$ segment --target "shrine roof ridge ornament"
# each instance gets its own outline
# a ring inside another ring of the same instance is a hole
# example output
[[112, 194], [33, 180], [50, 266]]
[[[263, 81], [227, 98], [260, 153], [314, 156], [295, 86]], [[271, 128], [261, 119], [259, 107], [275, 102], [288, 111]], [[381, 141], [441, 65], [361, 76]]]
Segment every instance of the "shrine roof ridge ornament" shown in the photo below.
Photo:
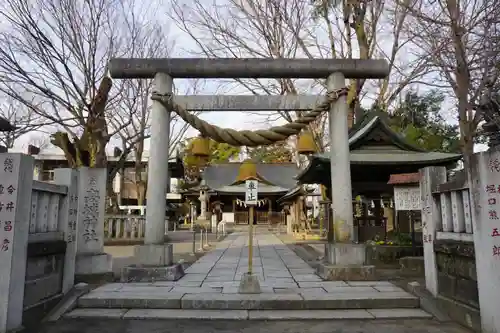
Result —
[[109, 63], [109, 72], [112, 78], [119, 79], [143, 79], [154, 78], [155, 74], [161, 72], [169, 75], [174, 78], [222, 78], [248, 78], [261, 79], [293, 78], [316, 79], [327, 78], [331, 73], [340, 72], [348, 79], [364, 78], [369, 79], [378, 79], [387, 77], [389, 73], [389, 63], [383, 59], [278, 59], [256, 58], [145, 58], [112, 58]]

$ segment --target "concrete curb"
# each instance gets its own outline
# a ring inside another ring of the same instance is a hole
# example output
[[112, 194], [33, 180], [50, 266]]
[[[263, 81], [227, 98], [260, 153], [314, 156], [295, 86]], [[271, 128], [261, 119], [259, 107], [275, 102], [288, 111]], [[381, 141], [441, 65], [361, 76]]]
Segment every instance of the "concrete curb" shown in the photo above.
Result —
[[67, 314], [63, 317], [74, 319], [79, 318], [122, 319], [143, 320], [166, 319], [214, 320], [263, 320], [268, 321], [291, 320], [351, 320], [424, 319], [432, 319], [431, 315], [420, 309], [366, 309], [338, 310], [225, 310], [174, 309], [110, 309], [104, 308], [82, 309], [78, 308]]
[[424, 291], [418, 282], [414, 281], [414, 282], [392, 281], [396, 285], [400, 287], [408, 292], [413, 295], [419, 298], [420, 302], [420, 307], [424, 310], [433, 315], [438, 321], [443, 322], [452, 322], [451, 318], [444, 312], [440, 310], [437, 304], [431, 295]]
[[41, 322], [53, 322], [58, 320], [66, 313], [76, 308], [77, 302], [80, 297], [90, 292], [91, 288], [89, 284], [83, 283], [78, 283], [73, 287], [49, 313], [43, 318]]

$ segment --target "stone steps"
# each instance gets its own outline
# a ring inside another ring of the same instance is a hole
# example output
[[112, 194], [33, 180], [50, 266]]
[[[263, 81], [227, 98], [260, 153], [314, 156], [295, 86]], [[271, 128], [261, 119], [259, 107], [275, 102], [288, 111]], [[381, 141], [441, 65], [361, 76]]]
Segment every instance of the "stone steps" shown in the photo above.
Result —
[[314, 310], [377, 309], [400, 308], [419, 308], [419, 299], [408, 293], [399, 291], [393, 292], [360, 292], [326, 293], [322, 294], [316, 293], [305, 293], [301, 294], [293, 293], [275, 293], [249, 294], [245, 295], [233, 293], [229, 294], [208, 292], [195, 294], [167, 292], [163, 291], [159, 288], [155, 288], [155, 292], [143, 292], [138, 288], [134, 291], [121, 292], [109, 291], [94, 291], [79, 298], [77, 307], [84, 308], [137, 309], [182, 309], [211, 310]]
[[98, 308], [80, 308], [67, 313], [64, 317], [73, 319], [80, 318], [135, 319], [178, 319], [201, 320], [346, 320], [350, 319], [363, 320], [390, 319], [428, 319], [433, 317], [421, 309], [403, 309], [399, 308], [377, 309], [326, 310], [209, 310], [187, 309], [120, 309]]

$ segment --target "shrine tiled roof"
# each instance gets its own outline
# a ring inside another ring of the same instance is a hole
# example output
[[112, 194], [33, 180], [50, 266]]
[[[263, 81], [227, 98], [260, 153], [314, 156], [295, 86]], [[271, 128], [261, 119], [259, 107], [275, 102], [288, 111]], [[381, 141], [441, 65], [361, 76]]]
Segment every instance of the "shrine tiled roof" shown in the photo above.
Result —
[[[366, 166], [386, 166], [391, 167], [410, 166], [414, 169], [422, 168], [426, 166], [449, 165], [456, 162], [462, 158], [462, 154], [440, 152], [426, 151], [410, 143], [401, 135], [393, 130], [388, 124], [386, 120], [388, 114], [377, 112], [368, 112], [360, 122], [354, 125], [349, 132], [350, 163], [352, 167], [357, 165]], [[305, 181], [309, 182], [313, 180], [318, 181], [325, 172], [329, 172], [330, 168], [330, 153], [312, 155], [309, 165], [295, 178], [301, 181]]]

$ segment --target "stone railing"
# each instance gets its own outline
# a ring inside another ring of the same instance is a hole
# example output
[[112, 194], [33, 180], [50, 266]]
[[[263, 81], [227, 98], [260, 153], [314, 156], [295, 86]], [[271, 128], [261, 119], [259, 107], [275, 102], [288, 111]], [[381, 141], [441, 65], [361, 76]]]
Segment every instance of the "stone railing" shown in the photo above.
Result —
[[104, 238], [105, 244], [109, 245], [120, 242], [128, 242], [132, 243], [144, 241], [145, 231], [145, 222], [146, 220], [144, 215], [108, 215], [105, 217], [104, 228]]
[[[124, 245], [141, 244], [144, 242], [146, 221], [146, 215], [137, 215], [117, 214], [115, 215], [106, 215], [104, 222], [104, 241], [105, 245]], [[165, 220], [165, 226], [166, 234], [170, 231], [176, 231], [176, 222]]]
[[[478, 277], [476, 271], [476, 258], [474, 244], [472, 205], [469, 186], [464, 172], [456, 174], [452, 179], [447, 179], [447, 174], [444, 167], [432, 167], [421, 170], [421, 177], [420, 186], [422, 201], [422, 214], [424, 259], [426, 287], [434, 296], [441, 300], [450, 300], [449, 304], [442, 306], [450, 310], [448, 315], [453, 319], [473, 329], [477, 329], [480, 324], [479, 311]], [[464, 317], [470, 318], [464, 322]]]
[[53, 233], [58, 233], [61, 228], [61, 224], [65, 222], [59, 214], [60, 209], [62, 202], [67, 196], [67, 186], [59, 185], [51, 183], [34, 180], [32, 185], [31, 206], [31, 210], [29, 228], [29, 233], [32, 240], [36, 240], [38, 234], [42, 234], [45, 236], [39, 235], [44, 238], [62, 239], [60, 235], [56, 235]]
[[[448, 240], [473, 242], [473, 234], [472, 219], [470, 199], [470, 190], [463, 173], [460, 173], [456, 179], [437, 185], [432, 192], [433, 199], [439, 207], [440, 213], [435, 220], [436, 236], [436, 240]], [[426, 240], [426, 236], [424, 233], [424, 243]]]

